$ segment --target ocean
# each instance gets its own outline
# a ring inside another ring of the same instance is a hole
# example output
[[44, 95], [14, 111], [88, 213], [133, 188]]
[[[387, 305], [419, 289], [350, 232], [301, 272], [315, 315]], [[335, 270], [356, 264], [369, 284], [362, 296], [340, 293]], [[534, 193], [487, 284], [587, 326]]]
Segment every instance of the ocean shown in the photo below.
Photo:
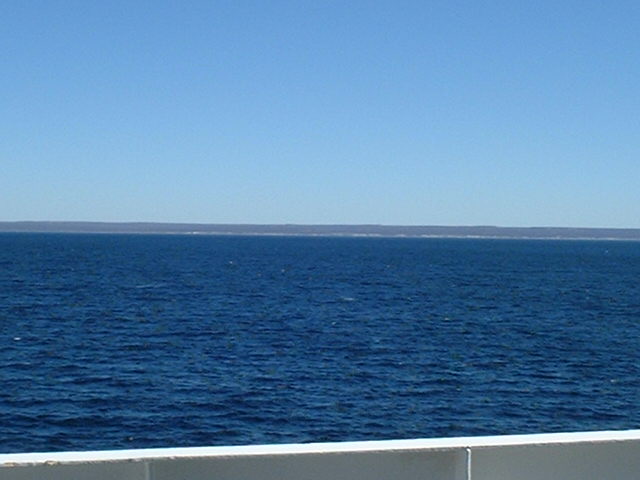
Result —
[[456, 239], [160, 235], [0, 234], [0, 452], [19, 452], [391, 439], [640, 428], [640, 242]]

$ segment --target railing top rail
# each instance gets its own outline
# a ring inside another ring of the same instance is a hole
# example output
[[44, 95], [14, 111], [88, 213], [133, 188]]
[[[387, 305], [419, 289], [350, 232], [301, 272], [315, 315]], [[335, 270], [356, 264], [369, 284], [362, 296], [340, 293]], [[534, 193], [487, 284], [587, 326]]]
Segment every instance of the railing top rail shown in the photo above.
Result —
[[323, 443], [204, 447], [166, 448], [69, 452], [56, 452], [0, 454], [0, 466], [56, 463], [132, 461], [173, 458], [220, 457], [239, 456], [278, 455], [345, 453], [385, 451], [426, 450], [449, 450], [471, 448], [485, 448], [505, 446], [613, 442], [640, 440], [640, 430], [628, 430], [626, 431], [605, 431], [562, 433], [443, 438]]

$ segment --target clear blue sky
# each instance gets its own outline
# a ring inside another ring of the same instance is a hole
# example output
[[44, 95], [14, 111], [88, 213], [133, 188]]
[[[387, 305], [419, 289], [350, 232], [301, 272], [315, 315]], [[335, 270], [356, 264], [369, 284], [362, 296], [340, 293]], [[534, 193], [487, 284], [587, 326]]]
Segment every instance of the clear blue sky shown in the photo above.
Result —
[[640, 3], [636, 1], [294, 1], [106, 1], [4, 0], [0, 5], [0, 220], [65, 220], [236, 223], [349, 223], [534, 226], [640, 227]]

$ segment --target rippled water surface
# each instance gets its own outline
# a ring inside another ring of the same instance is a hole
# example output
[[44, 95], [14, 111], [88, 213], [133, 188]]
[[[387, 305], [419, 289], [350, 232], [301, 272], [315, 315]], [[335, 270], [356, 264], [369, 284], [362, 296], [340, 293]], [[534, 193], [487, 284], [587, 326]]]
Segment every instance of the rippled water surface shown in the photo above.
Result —
[[6, 452], [353, 440], [635, 428], [640, 427], [640, 243], [606, 242], [409, 239], [0, 234], [0, 450]]

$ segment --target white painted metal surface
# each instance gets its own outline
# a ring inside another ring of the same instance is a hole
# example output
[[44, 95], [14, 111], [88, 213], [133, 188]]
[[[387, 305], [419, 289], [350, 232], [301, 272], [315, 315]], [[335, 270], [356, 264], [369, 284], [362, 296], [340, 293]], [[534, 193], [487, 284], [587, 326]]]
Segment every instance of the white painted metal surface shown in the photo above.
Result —
[[457, 438], [283, 445], [183, 448], [81, 452], [0, 454], [0, 480], [72, 480], [81, 479], [104, 480], [350, 480], [583, 480], [626, 480], [640, 478], [640, 430], [618, 432], [600, 432]]

